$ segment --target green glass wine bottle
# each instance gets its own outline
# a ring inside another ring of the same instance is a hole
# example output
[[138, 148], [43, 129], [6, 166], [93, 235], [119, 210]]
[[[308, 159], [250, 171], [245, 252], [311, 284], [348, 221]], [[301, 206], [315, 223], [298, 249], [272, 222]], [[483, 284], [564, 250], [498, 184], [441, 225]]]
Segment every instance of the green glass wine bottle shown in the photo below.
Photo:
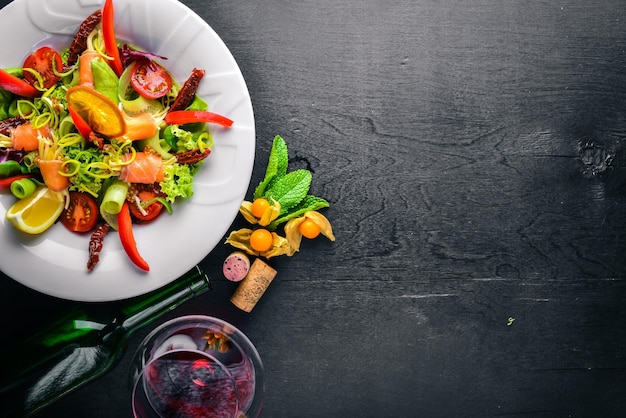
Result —
[[4, 346], [0, 349], [0, 416], [5, 417], [23, 417], [31, 415], [110, 370], [123, 356], [131, 333], [186, 301], [208, 290], [210, 285], [208, 278], [200, 267], [196, 266], [192, 271], [168, 285], [151, 293], [121, 301], [108, 303], [76, 303], [65, 312], [38, 330], [33, 331], [28, 337]]

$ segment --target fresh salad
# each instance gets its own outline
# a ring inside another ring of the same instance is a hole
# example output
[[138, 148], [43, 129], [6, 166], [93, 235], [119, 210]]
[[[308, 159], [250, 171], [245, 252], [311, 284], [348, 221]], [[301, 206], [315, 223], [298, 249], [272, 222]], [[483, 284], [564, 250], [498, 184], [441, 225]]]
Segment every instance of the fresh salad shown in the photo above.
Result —
[[106, 0], [103, 7], [86, 18], [79, 27], [70, 45], [59, 51], [45, 45], [32, 52], [19, 67], [0, 69], [0, 190], [15, 195], [15, 201], [7, 211], [6, 218], [15, 228], [30, 234], [42, 233], [59, 221], [70, 231], [89, 236], [89, 256], [86, 262], [89, 272], [96, 267], [106, 234], [111, 230], [117, 230], [124, 249], [132, 262], [142, 270], [149, 270], [148, 262], [142, 258], [135, 242], [132, 229], [132, 224], [152, 222], [165, 212], [171, 212], [174, 201], [190, 198], [193, 193], [193, 178], [211, 152], [212, 138], [207, 123], [229, 128], [234, 121], [209, 111], [207, 103], [196, 94], [205, 70], [194, 68], [184, 82], [178, 82], [163, 64], [167, 59], [115, 38], [113, 0]]

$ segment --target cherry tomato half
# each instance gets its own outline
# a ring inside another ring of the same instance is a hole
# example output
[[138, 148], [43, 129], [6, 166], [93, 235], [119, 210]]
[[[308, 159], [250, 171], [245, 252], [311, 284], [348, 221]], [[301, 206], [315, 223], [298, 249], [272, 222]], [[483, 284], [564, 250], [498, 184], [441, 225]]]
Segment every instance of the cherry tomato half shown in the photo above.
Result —
[[160, 98], [170, 91], [172, 84], [172, 80], [170, 74], [160, 65], [156, 61], [149, 59], [141, 59], [134, 64], [131, 74], [131, 83], [133, 87], [138, 93], [144, 97], [152, 99]]
[[94, 228], [99, 217], [98, 207], [96, 201], [91, 195], [80, 192], [73, 191], [69, 193], [69, 203], [66, 209], [64, 209], [60, 217], [61, 223], [69, 230], [73, 232], [87, 232]]
[[[154, 192], [148, 191], [140, 191], [137, 196], [142, 203], [143, 213], [138, 207], [135, 203], [129, 205], [130, 210], [131, 214], [135, 219], [141, 223], [146, 223], [150, 222], [156, 218], [161, 212], [163, 208], [163, 204], [160, 202], [154, 199], [156, 195]], [[146, 206], [145, 203], [149, 202], [152, 201], [152, 202]]]
[[[63, 64], [61, 56], [57, 51], [50, 47], [45, 46], [38, 49], [26, 58], [23, 64], [24, 68], [32, 69], [39, 73], [43, 80], [43, 88], [47, 89], [53, 86], [60, 78], [57, 74], [63, 71]], [[24, 71], [24, 79], [34, 86], [40, 87], [38, 78], [29, 71]]]

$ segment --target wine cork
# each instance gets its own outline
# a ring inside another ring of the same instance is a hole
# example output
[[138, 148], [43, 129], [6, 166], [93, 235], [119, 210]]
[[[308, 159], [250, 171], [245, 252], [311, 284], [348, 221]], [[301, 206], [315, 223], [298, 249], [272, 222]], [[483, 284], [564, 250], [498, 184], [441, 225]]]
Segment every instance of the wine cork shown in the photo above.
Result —
[[239, 282], [245, 278], [249, 271], [250, 267], [250, 262], [248, 257], [242, 252], [237, 251], [230, 254], [225, 260], [223, 264], [223, 273], [226, 278], [231, 281]]
[[276, 275], [277, 271], [257, 257], [252, 264], [248, 273], [244, 279], [240, 283], [231, 298], [231, 302], [240, 309], [246, 312], [250, 313], [260, 299]]

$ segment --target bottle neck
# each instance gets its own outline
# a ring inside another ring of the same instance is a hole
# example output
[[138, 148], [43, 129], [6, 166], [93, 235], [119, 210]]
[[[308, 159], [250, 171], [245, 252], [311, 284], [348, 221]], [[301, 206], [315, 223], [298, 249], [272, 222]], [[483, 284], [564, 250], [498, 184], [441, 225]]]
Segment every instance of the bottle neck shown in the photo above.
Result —
[[123, 308], [124, 318], [120, 326], [130, 333], [143, 326], [164, 313], [177, 307], [186, 301], [209, 290], [210, 286], [209, 279], [199, 266], [195, 266], [193, 270], [189, 272], [184, 276], [162, 289], [154, 292], [146, 296], [136, 298], [130, 301], [130, 304]]

